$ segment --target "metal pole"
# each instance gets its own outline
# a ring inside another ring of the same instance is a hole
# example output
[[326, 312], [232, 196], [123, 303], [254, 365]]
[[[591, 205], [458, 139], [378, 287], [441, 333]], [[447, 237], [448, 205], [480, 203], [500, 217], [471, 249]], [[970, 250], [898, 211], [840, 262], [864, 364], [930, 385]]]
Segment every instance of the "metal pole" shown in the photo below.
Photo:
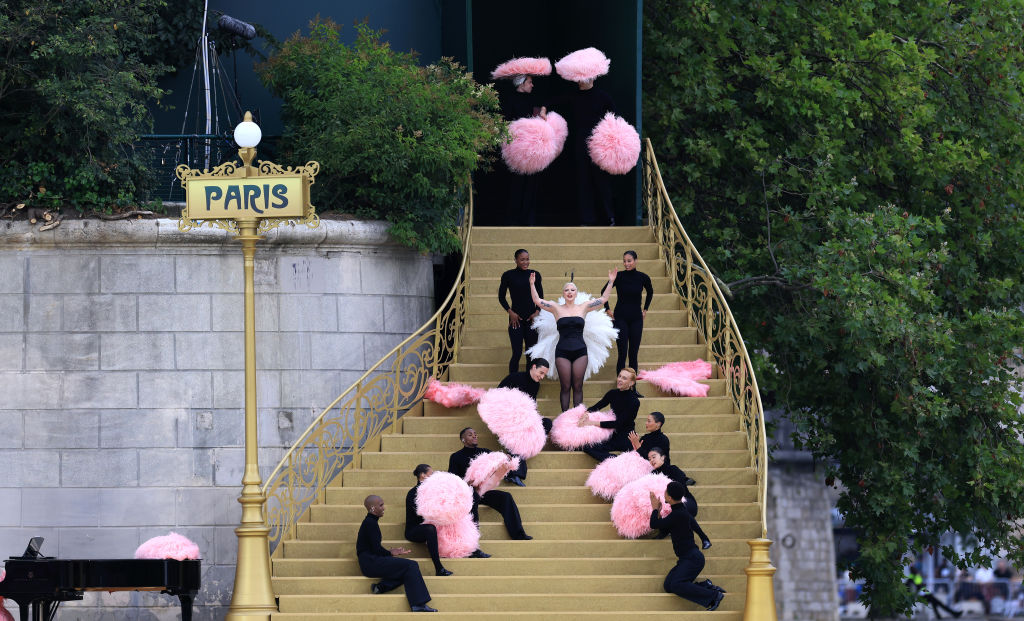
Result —
[[[203, 67], [205, 110], [205, 134], [209, 135], [211, 131], [211, 118], [212, 114], [211, 107], [210, 89], [209, 68], [209, 51], [207, 29], [208, 0], [205, 0], [204, 6], [202, 30], [200, 42], [200, 46], [202, 50]], [[205, 146], [204, 169], [207, 170], [210, 168], [210, 148], [209, 139], [205, 139]]]

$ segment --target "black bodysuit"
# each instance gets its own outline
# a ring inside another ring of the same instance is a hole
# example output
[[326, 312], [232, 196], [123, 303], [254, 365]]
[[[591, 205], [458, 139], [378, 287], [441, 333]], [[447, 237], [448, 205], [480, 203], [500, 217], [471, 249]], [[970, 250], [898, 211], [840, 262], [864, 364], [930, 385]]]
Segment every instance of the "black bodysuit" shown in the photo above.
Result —
[[581, 317], [563, 317], [558, 319], [556, 323], [559, 334], [559, 340], [555, 352], [556, 358], [564, 358], [572, 362], [579, 358], [587, 355], [586, 343], [583, 338], [585, 320]]

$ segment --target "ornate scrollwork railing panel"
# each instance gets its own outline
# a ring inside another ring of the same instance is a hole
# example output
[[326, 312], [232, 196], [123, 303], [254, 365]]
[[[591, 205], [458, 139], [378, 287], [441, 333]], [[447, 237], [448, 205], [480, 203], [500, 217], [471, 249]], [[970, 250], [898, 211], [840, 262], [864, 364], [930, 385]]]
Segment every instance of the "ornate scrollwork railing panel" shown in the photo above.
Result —
[[471, 198], [460, 225], [463, 259], [455, 284], [440, 308], [425, 324], [386, 355], [320, 413], [284, 456], [268, 478], [263, 489], [267, 499], [266, 514], [272, 551], [282, 540], [294, 536], [296, 524], [302, 519], [311, 504], [323, 501], [330, 482], [355, 459], [369, 441], [392, 429], [399, 417], [419, 402], [430, 377], [441, 377], [457, 359], [467, 310], [467, 284], [472, 214]]
[[757, 477], [761, 519], [762, 537], [766, 537], [767, 452], [763, 410], [753, 368], [736, 322], [714, 276], [685, 232], [665, 188], [650, 140], [646, 139], [644, 153], [644, 198], [649, 220], [677, 292], [686, 304], [687, 325], [696, 328], [706, 346], [705, 359], [715, 364], [716, 370], [726, 382], [726, 391], [741, 419], [741, 425], [747, 436], [751, 466]]

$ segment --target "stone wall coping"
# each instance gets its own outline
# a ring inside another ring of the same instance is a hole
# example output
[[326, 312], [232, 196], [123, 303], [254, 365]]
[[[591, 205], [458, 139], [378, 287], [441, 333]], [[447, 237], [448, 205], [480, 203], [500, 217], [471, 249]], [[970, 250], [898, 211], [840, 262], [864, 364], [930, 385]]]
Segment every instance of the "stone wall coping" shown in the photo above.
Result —
[[[39, 224], [33, 225], [26, 221], [10, 221], [0, 224], [0, 249], [9, 250], [80, 248], [101, 246], [184, 248], [207, 247], [238, 247], [233, 234], [218, 228], [203, 227], [186, 232], [178, 230], [178, 219], [160, 218], [108, 221], [93, 219], [67, 219], [56, 228], [42, 232], [38, 230]], [[391, 251], [415, 251], [399, 244], [388, 233], [389, 223], [382, 221], [360, 220], [321, 220], [318, 228], [312, 229], [304, 225], [282, 226], [267, 232], [257, 248], [270, 248], [278, 246], [313, 246], [322, 251], [350, 248], [354, 246], [371, 247], [389, 246]]]

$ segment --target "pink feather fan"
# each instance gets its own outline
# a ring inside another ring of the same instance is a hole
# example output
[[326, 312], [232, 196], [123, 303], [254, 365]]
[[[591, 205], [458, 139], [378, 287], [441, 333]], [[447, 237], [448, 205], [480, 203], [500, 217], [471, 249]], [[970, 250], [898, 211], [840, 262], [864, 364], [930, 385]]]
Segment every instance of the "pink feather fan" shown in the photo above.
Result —
[[470, 513], [472, 509], [473, 497], [472, 491], [468, 484], [459, 477], [451, 473], [440, 471], [434, 473], [423, 481], [419, 486], [416, 498], [416, 511], [425, 521], [438, 527], [448, 524], [454, 524]]
[[568, 128], [566, 120], [558, 112], [548, 111], [546, 114], [546, 120], [554, 132], [558, 152], [560, 153], [566, 140], [568, 133]]
[[[13, 616], [3, 607], [3, 605], [5, 598], [0, 596], [0, 621], [15, 621]], [[2, 568], [0, 568], [0, 582], [4, 581], [5, 575], [5, 570]]]
[[563, 79], [574, 82], [588, 81], [608, 73], [610, 65], [610, 61], [602, 51], [592, 47], [571, 52], [555, 63], [555, 70]]
[[545, 58], [521, 57], [519, 58], [514, 58], [499, 65], [491, 74], [491, 78], [495, 80], [505, 78], [510, 78], [520, 75], [550, 75], [552, 68], [550, 60]]
[[625, 174], [633, 169], [640, 155], [641, 141], [636, 129], [621, 117], [608, 112], [602, 120], [596, 125], [587, 141], [589, 151], [591, 158], [598, 167], [611, 174]]
[[437, 526], [438, 544], [438, 551], [440, 556], [446, 558], [464, 558], [470, 556], [479, 546], [480, 533], [477, 524], [473, 522], [471, 515], [467, 515], [455, 523]]
[[554, 130], [550, 124], [540, 117], [527, 117], [512, 121], [509, 126], [511, 141], [502, 145], [502, 157], [509, 169], [516, 173], [525, 175], [534, 174], [545, 169], [559, 155], [560, 149]]
[[660, 513], [662, 517], [667, 516], [671, 510], [669, 505], [665, 501], [665, 492], [668, 485], [671, 481], [667, 476], [660, 474], [648, 474], [626, 485], [616, 495], [611, 508], [611, 516], [613, 523], [620, 534], [625, 537], [634, 539], [642, 536], [651, 531], [650, 524], [650, 517], [653, 510], [650, 499], [650, 492], [654, 492], [662, 502]]
[[485, 391], [465, 384], [455, 383], [444, 384], [434, 378], [430, 378], [423, 398], [442, 405], [447, 408], [458, 408], [477, 403]]
[[[584, 415], [588, 415], [585, 405], [581, 404], [564, 412], [554, 419], [550, 434], [552, 442], [564, 450], [578, 450], [587, 446], [608, 440], [613, 433], [613, 429], [596, 426], [579, 427], [578, 422]], [[616, 419], [614, 413], [610, 411], [589, 413], [591, 420], [608, 421]]]
[[182, 560], [199, 558], [199, 549], [197, 545], [186, 537], [171, 531], [168, 535], [154, 537], [141, 544], [136, 550], [134, 555], [136, 559], [173, 559]]
[[710, 379], [712, 372], [712, 364], [699, 359], [694, 361], [685, 361], [669, 363], [655, 370], [641, 370], [638, 374], [638, 378], [647, 381], [663, 391], [674, 395], [689, 397], [705, 397], [710, 387], [697, 381], [703, 379]]
[[494, 388], [486, 391], [478, 405], [478, 413], [483, 421], [508, 451], [525, 459], [532, 458], [541, 452], [546, 442], [546, 436], [540, 415], [537, 411], [536, 402], [529, 396], [518, 390], [510, 388]]
[[464, 478], [468, 484], [476, 488], [478, 493], [482, 495], [498, 486], [507, 471], [504, 467], [507, 463], [512, 471], [519, 468], [520, 462], [519, 457], [511, 457], [501, 452], [493, 452], [480, 454], [471, 460]]
[[596, 466], [591, 472], [587, 479], [586, 484], [591, 490], [593, 494], [609, 500], [614, 498], [621, 489], [628, 484], [650, 474], [653, 469], [649, 461], [635, 451], [628, 451], [614, 457], [607, 459]]

